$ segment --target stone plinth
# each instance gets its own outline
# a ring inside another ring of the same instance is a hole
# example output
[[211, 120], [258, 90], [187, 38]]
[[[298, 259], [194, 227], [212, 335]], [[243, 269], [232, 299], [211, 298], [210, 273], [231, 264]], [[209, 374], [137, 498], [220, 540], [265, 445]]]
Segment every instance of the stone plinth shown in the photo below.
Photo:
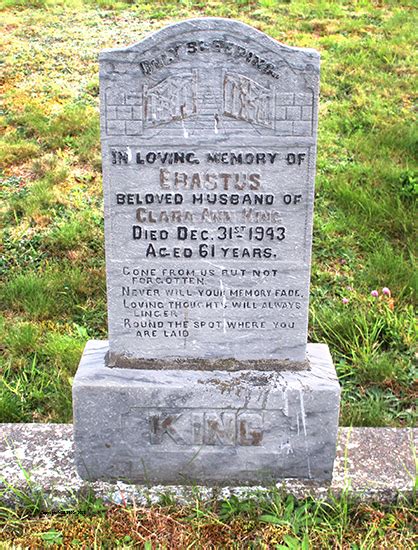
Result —
[[[202, 499], [227, 498], [232, 494], [242, 498], [259, 495], [263, 491], [270, 491], [273, 486], [240, 487], [231, 485], [220, 490], [206, 487], [131, 485], [119, 481], [112, 483], [100, 481], [90, 482], [81, 479], [75, 469], [74, 459], [73, 426], [69, 424], [0, 424], [0, 457], [1, 473], [0, 480], [1, 500], [9, 506], [18, 506], [24, 504], [21, 499], [26, 497], [39, 499], [40, 494], [45, 509], [58, 509], [73, 504], [88, 493], [109, 503], [124, 503], [142, 505], [159, 502], [161, 495], [169, 493], [181, 504], [196, 502], [196, 490]], [[300, 498], [311, 496], [318, 498], [337, 497], [344, 493], [362, 500], [392, 501], [400, 497], [409, 498], [414, 494], [415, 466], [415, 449], [418, 429], [370, 428], [339, 428], [337, 450], [331, 483], [292, 479], [280, 480], [277, 487]]]
[[308, 344], [309, 369], [300, 371], [200, 371], [196, 361], [196, 369], [180, 370], [149, 370], [110, 368], [104, 363], [109, 344], [103, 341], [89, 341], [86, 347], [73, 385], [74, 425], [77, 470], [82, 477], [89, 480], [122, 480], [135, 483], [182, 484], [270, 484], [285, 478], [331, 480], [336, 443], [340, 390], [332, 360], [326, 344]]

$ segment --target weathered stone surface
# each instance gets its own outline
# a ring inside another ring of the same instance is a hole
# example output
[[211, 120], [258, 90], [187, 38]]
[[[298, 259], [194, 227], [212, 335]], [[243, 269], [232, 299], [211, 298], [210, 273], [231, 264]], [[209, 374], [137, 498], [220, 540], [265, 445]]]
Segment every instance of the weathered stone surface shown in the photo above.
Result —
[[[0, 424], [0, 482], [1, 500], [15, 506], [22, 505], [18, 491], [27, 496], [37, 498], [42, 495], [46, 508], [54, 509], [71, 504], [77, 499], [89, 493], [110, 502], [144, 505], [158, 501], [161, 495], [170, 492], [179, 503], [194, 503], [197, 490], [203, 498], [211, 499], [215, 497], [221, 499], [233, 494], [243, 498], [259, 493], [266, 489], [262, 487], [226, 487], [221, 490], [203, 487], [132, 485], [121, 482], [111, 483], [99, 481], [92, 483], [81, 479], [75, 470], [72, 425], [54, 424]], [[337, 496], [344, 492], [363, 500], [384, 501], [395, 500], [400, 496], [411, 497], [414, 491], [416, 446], [418, 439], [418, 429], [364, 428], [340, 428], [332, 483], [290, 479], [282, 480], [276, 485], [298, 497], [313, 496], [317, 498], [325, 498], [329, 495]]]
[[235, 372], [228, 371], [109, 369], [104, 365], [108, 342], [90, 341], [86, 347], [73, 385], [74, 427], [77, 445], [75, 458], [78, 471], [84, 479], [124, 480], [137, 483], [194, 484], [269, 484], [283, 478], [331, 479], [337, 430], [340, 388], [327, 346], [322, 344], [308, 344], [309, 370], [275, 372], [250, 370]]
[[282, 478], [330, 479], [335, 452], [340, 390], [328, 348], [319, 344], [306, 347], [318, 104], [319, 54], [312, 50], [286, 47], [240, 22], [211, 18], [186, 21], [166, 28], [130, 47], [102, 52], [100, 59], [101, 127], [105, 208], [106, 257], [110, 343], [88, 342], [74, 382], [73, 393], [77, 470], [83, 478], [136, 482], [204, 484], [244, 484], [271, 483]]
[[255, 29], [236, 21], [204, 17], [170, 26], [130, 47], [102, 52], [100, 62], [101, 113], [110, 348], [109, 366], [151, 368], [154, 360], [185, 359], [177, 368], [193, 368], [193, 359], [206, 360], [205, 367], [212, 368], [214, 359], [270, 361], [266, 368], [278, 368], [280, 360], [305, 366], [317, 123], [319, 71], [319, 54], [313, 50], [286, 47]]

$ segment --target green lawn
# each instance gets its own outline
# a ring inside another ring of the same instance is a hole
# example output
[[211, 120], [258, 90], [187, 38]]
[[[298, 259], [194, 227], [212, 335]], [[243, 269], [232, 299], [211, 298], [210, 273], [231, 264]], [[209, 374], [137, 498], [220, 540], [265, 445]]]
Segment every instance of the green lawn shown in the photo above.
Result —
[[[2, 86], [5, 99], [1, 125], [0, 157], [2, 165], [1, 209], [3, 233], [0, 266], [0, 422], [71, 422], [71, 383], [87, 338], [106, 338], [106, 306], [99, 136], [97, 54], [102, 48], [121, 46], [140, 40], [145, 34], [182, 18], [207, 15], [237, 18], [290, 45], [312, 47], [321, 51], [322, 65], [317, 184], [311, 300], [310, 341], [329, 343], [343, 388], [340, 424], [358, 426], [407, 426], [415, 424], [416, 373], [413, 366], [415, 329], [413, 310], [414, 291], [413, 224], [417, 188], [416, 177], [413, 98], [414, 90], [414, 32], [418, 24], [412, 1], [214, 0], [199, 1], [4, 0], [3, 27], [0, 39], [5, 52]], [[322, 504], [308, 500], [298, 501], [275, 493], [252, 502], [233, 499], [205, 505], [197, 498], [193, 506], [174, 507], [169, 495], [151, 509], [122, 506], [108, 508], [93, 500], [59, 514], [43, 515], [38, 502], [28, 501], [21, 511], [0, 507], [0, 548], [229, 548], [342, 549], [413, 548], [414, 508], [406, 503], [388, 506], [351, 503], [345, 498]]]
[[281, 550], [339, 549], [362, 550], [414, 550], [418, 541], [416, 530], [416, 510], [406, 502], [397, 504], [376, 506], [370, 503], [353, 503], [345, 497], [320, 503], [309, 499], [297, 500], [291, 496], [281, 495], [276, 489], [269, 493], [248, 499], [238, 499], [235, 495], [222, 501], [204, 502], [196, 491], [190, 505], [177, 505], [169, 494], [162, 494], [160, 502], [146, 507], [123, 503], [117, 506], [104, 506], [100, 500], [88, 498], [62, 513], [37, 515], [35, 508], [10, 511], [2, 529], [0, 524], [0, 548], [4, 550], [57, 548], [108, 549], [115, 548], [153, 550], [181, 550], [185, 549], [208, 550], [228, 549]]
[[1, 254], [0, 327], [2, 381], [0, 387], [0, 422], [71, 422], [71, 383], [86, 339], [106, 337], [106, 306], [103, 240], [103, 221], [99, 139], [97, 54], [102, 48], [127, 45], [170, 22], [192, 16], [212, 15], [237, 18], [290, 45], [314, 47], [321, 52], [322, 65], [317, 184], [311, 302], [310, 341], [329, 343], [343, 389], [340, 424], [359, 426], [397, 426], [414, 424], [414, 355], [413, 278], [414, 201], [417, 187], [413, 154], [415, 142], [413, 121], [414, 34], [418, 21], [412, 2], [388, 1], [228, 1], [106, 1], [5, 0], [1, 41], [6, 53], [3, 68], [4, 113], [1, 119], [4, 132], [0, 147], [3, 175], [1, 195], [3, 238]]

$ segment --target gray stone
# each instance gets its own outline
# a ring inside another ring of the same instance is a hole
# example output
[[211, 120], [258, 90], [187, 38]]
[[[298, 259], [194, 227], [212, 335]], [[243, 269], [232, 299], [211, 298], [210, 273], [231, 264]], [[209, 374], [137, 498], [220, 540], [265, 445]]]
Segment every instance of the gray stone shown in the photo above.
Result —
[[307, 346], [307, 331], [319, 78], [319, 55], [313, 50], [286, 47], [240, 22], [210, 18], [186, 21], [166, 28], [130, 47], [102, 52], [100, 59], [101, 127], [104, 184], [109, 343], [89, 341], [82, 358], [73, 386], [75, 457], [78, 473], [87, 480], [220, 485], [271, 483], [284, 478], [331, 480], [337, 431], [340, 390], [328, 348], [318, 344]]
[[170, 369], [175, 359], [177, 368], [196, 368], [198, 358], [202, 368], [215, 368], [214, 359], [228, 360], [220, 368], [228, 369], [239, 361], [263, 361], [266, 369], [306, 367], [306, 350], [319, 79], [319, 55], [315, 50], [287, 47], [241, 22], [204, 17], [169, 26], [132, 46], [100, 53], [101, 127], [103, 162], [110, 354], [109, 366], [153, 368], [153, 361], [166, 361]]
[[[241, 498], [256, 497], [273, 487], [257, 487], [228, 486], [222, 489], [205, 487], [138, 485], [131, 485], [120, 481], [113, 483], [100, 481], [90, 482], [81, 479], [75, 469], [74, 459], [73, 428], [72, 424], [0, 424], [0, 483], [1, 501], [10, 506], [22, 506], [22, 499], [36, 498], [38, 503], [41, 496], [44, 508], [56, 510], [71, 505], [89, 493], [110, 503], [144, 506], [158, 502], [163, 494], [170, 493], [179, 504], [194, 504], [198, 493], [202, 499], [227, 498], [232, 494]], [[416, 447], [418, 436], [418, 429], [370, 428], [339, 428], [338, 441], [332, 483], [290, 479], [280, 480], [277, 487], [300, 498], [311, 496], [321, 499], [339, 497], [342, 493], [366, 501], [394, 501], [400, 497], [411, 498], [414, 493]]]
[[123, 480], [136, 483], [182, 484], [271, 484], [282, 478], [331, 479], [335, 452], [340, 390], [335, 371], [327, 346], [322, 344], [308, 344], [309, 370], [276, 372], [245, 370], [237, 372], [226, 371], [110, 369], [104, 365], [108, 346], [106, 342], [90, 341], [86, 347], [73, 385], [74, 419], [74, 435], [77, 442], [75, 460], [79, 475], [88, 480]]

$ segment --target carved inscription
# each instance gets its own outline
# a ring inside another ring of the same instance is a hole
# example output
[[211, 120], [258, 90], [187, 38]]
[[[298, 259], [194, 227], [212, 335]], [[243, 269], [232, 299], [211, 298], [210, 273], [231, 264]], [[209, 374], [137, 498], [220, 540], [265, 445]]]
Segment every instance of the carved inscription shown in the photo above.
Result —
[[[239, 151], [230, 152], [216, 151], [201, 152], [193, 151], [163, 151], [125, 150], [111, 148], [112, 164], [120, 167], [132, 165], [140, 167], [159, 190], [152, 192], [122, 192], [115, 189], [112, 199], [114, 208], [132, 221], [130, 235], [125, 232], [125, 238], [133, 241], [140, 258], [201, 258], [278, 260], [288, 256], [290, 250], [296, 251], [297, 242], [303, 243], [306, 236], [303, 226], [290, 233], [285, 220], [297, 212], [304, 217], [308, 200], [301, 187], [286, 186], [286, 176], [300, 179], [306, 174], [309, 152], [305, 150], [286, 150], [245, 152]], [[272, 189], [267, 182], [266, 169], [278, 171], [277, 189]], [[237, 116], [248, 116], [248, 111], [235, 112]]]
[[246, 64], [267, 75], [275, 79], [279, 79], [279, 75], [273, 62], [265, 59], [262, 55], [231, 40], [217, 39], [210, 41], [201, 40], [195, 41], [181, 42], [158, 53], [153, 57], [142, 59], [139, 63], [140, 68], [144, 75], [148, 76], [176, 62], [199, 55], [221, 54], [232, 59], [236, 62]]
[[[222, 338], [228, 343], [232, 337], [250, 333], [282, 335], [282, 341], [292, 341], [292, 334], [303, 332], [306, 321], [307, 286], [282, 270], [282, 264], [298, 266], [308, 251], [305, 243], [308, 238], [307, 210], [311, 200], [303, 183], [308, 171], [309, 148], [208, 150], [151, 150], [140, 147], [120, 148], [111, 147], [110, 152], [116, 182], [126, 173], [129, 181], [145, 183], [140, 192], [137, 185], [112, 186], [111, 201], [115, 214], [113, 225], [115, 252], [123, 248], [125, 256], [136, 260], [118, 263], [117, 274], [120, 286], [113, 288], [113, 303], [117, 304], [119, 326], [125, 336], [141, 342], [176, 342], [184, 354], [199, 340]], [[166, 426], [166, 433], [175, 436], [174, 426]], [[173, 264], [181, 260], [183, 267]]]
[[149, 414], [149, 436], [151, 445], [159, 445], [167, 443], [178, 445], [243, 446], [258, 446], [262, 444], [263, 436], [263, 418], [261, 413], [251, 412], [240, 412], [226, 410], [204, 411], [157, 411]]

